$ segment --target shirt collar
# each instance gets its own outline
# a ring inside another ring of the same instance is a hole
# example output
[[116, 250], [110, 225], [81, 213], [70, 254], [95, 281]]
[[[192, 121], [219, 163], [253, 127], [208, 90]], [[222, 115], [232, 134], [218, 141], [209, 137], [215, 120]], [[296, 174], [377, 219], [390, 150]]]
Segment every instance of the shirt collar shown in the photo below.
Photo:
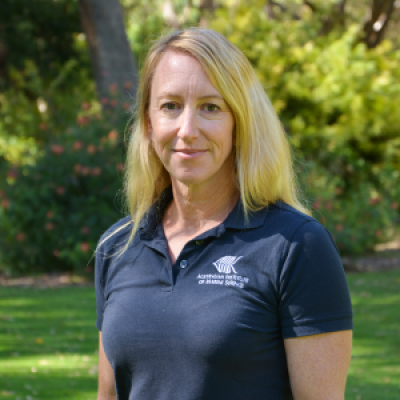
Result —
[[254, 229], [259, 227], [263, 225], [266, 215], [266, 209], [262, 209], [258, 211], [248, 213], [247, 220], [245, 214], [243, 204], [239, 198], [234, 208], [223, 223], [227, 229], [242, 230], [250, 229]]
[[141, 235], [145, 238], [150, 238], [155, 236], [156, 231], [157, 227], [161, 222], [162, 217], [168, 205], [173, 199], [172, 190], [172, 186], [169, 186], [162, 192], [156, 200], [150, 207], [144, 216], [139, 226], [139, 231]]
[[[266, 215], [266, 209], [262, 209], [258, 211], [248, 213], [247, 220], [244, 211], [243, 203], [239, 199], [233, 209], [225, 220], [220, 226], [220, 230], [224, 231], [226, 229], [240, 230], [253, 229], [257, 228], [263, 225]], [[170, 186], [165, 189], [151, 206], [145, 215], [139, 226], [140, 233], [146, 238], [150, 238], [155, 236], [157, 227], [161, 222], [162, 217], [168, 205], [173, 200], [172, 186]]]

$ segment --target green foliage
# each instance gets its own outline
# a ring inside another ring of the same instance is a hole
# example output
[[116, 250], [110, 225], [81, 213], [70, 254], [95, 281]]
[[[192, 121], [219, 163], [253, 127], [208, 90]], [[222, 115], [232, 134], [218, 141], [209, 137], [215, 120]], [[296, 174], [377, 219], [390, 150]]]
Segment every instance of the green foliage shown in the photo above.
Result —
[[307, 160], [316, 160], [332, 173], [341, 176], [347, 187], [359, 183], [367, 172], [371, 180], [376, 178], [374, 167], [381, 167], [384, 162], [400, 168], [400, 139], [397, 131], [400, 124], [400, 116], [397, 112], [397, 104], [393, 99], [400, 98], [400, 71], [398, 67], [400, 52], [393, 49], [388, 41], [378, 48], [367, 51], [364, 45], [356, 45], [358, 29], [353, 27], [343, 35], [335, 32], [327, 36], [318, 36], [318, 26], [312, 19], [279, 21], [271, 20], [257, 8], [240, 6], [234, 11], [221, 10], [212, 25], [237, 45], [248, 56], [267, 90], [294, 144]]
[[33, 2], [29, 0], [2, 0], [0, 18], [0, 24], [2, 28], [2, 42], [6, 49], [5, 64], [6, 74], [0, 77], [0, 90], [14, 84], [8, 75], [9, 68], [20, 70], [25, 69], [25, 63], [28, 59], [35, 64], [46, 81], [51, 81], [58, 75], [58, 71], [68, 60], [81, 58], [82, 54], [76, 47], [75, 36], [81, 32], [77, 0], [39, 0]]
[[62, 132], [73, 118], [77, 106], [82, 98], [91, 100], [95, 98], [93, 82], [90, 77], [90, 69], [88, 53], [85, 44], [84, 36], [81, 32], [77, 1], [62, 0], [58, 1], [42, 0], [34, 2], [27, 0], [5, 0], [2, 4], [2, 11], [0, 15], [0, 23], [3, 35], [0, 40], [0, 164], [5, 160], [14, 164], [33, 163], [38, 153], [38, 146], [49, 140], [47, 133], [54, 134], [55, 129], [47, 130], [42, 128], [52, 123]]
[[356, 254], [361, 255], [367, 252], [372, 252], [377, 244], [386, 242], [392, 239], [396, 232], [394, 228], [395, 223], [399, 221], [399, 208], [400, 188], [392, 183], [399, 180], [400, 172], [392, 169], [382, 170], [380, 176], [381, 190], [377, 191], [376, 186], [366, 179], [352, 190], [345, 191], [345, 182], [338, 176], [332, 175], [319, 166], [317, 162], [308, 162], [306, 168], [301, 169], [300, 176], [302, 186], [305, 190], [305, 197], [309, 200], [313, 215], [317, 219], [332, 233], [341, 254]]
[[40, 155], [34, 164], [11, 167], [6, 173], [8, 179], [0, 183], [1, 194], [0, 219], [0, 248], [8, 250], [0, 253], [0, 268], [7, 273], [26, 272], [41, 270], [72, 269], [82, 271], [89, 262], [99, 237], [108, 227], [122, 216], [117, 195], [122, 183], [123, 157], [123, 146], [122, 133], [129, 117], [118, 105], [116, 98], [102, 99], [110, 105], [104, 115], [91, 112], [89, 103], [82, 104], [84, 109], [78, 116], [75, 124], [71, 125], [63, 134], [46, 132], [52, 139], [40, 147]]
[[400, 51], [393, 49], [390, 43], [386, 42], [376, 49], [367, 50], [363, 45], [357, 44], [358, 28], [352, 26], [346, 33], [335, 31], [325, 36], [319, 35], [320, 24], [311, 18], [271, 20], [255, 3], [251, 7], [242, 5], [218, 9], [211, 26], [225, 35], [245, 53], [252, 63], [260, 80], [266, 89], [286, 129], [300, 159], [311, 167], [302, 176], [306, 195], [317, 207], [316, 217], [323, 217], [326, 226], [331, 230], [344, 253], [360, 253], [373, 249], [375, 244], [390, 237], [398, 220], [398, 203], [400, 192], [393, 183], [399, 178], [400, 140], [398, 133], [400, 121], [396, 99], [400, 98], [400, 71], [398, 67]]

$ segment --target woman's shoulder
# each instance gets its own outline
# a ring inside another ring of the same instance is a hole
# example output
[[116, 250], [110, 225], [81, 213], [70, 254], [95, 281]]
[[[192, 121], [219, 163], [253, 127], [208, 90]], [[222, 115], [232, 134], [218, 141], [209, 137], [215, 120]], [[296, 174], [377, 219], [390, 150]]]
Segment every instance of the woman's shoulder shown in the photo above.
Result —
[[308, 237], [312, 237], [318, 241], [326, 239], [330, 242], [332, 241], [332, 235], [320, 222], [311, 216], [303, 213], [292, 206], [282, 201], [277, 201], [276, 203], [272, 204], [268, 207], [269, 212], [265, 215], [269, 216], [269, 224], [274, 220], [281, 231], [288, 241], [296, 241], [305, 235]]
[[130, 234], [131, 234], [132, 228], [133, 223], [132, 216], [128, 215], [118, 221], [105, 231], [99, 240], [97, 248], [104, 247], [114, 247], [118, 244], [120, 244], [129, 238]]

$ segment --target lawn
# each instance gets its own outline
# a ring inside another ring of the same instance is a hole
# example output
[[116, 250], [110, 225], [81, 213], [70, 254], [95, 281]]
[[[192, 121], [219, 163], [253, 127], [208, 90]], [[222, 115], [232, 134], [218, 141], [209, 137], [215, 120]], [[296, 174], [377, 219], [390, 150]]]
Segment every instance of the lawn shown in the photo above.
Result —
[[[54, 399], [96, 400], [97, 362], [97, 339], [98, 333], [95, 327], [95, 300], [93, 287], [68, 287], [53, 289], [16, 288], [0, 287], [0, 399], [27, 400], [56, 400]], [[348, 274], [355, 315], [353, 360], [351, 365], [346, 393], [346, 400], [400, 400], [400, 269], [378, 273]]]

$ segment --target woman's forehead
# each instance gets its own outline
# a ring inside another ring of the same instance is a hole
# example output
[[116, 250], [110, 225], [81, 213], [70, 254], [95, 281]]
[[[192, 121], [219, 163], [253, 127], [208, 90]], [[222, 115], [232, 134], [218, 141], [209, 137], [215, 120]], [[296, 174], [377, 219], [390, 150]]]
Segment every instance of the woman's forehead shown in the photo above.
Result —
[[222, 97], [218, 90], [214, 87], [200, 62], [193, 56], [183, 52], [173, 51], [169, 50], [162, 55], [155, 69], [152, 81], [151, 91], [152, 95], [159, 96], [176, 92], [191, 90], [195, 90], [200, 95], [204, 97]]

